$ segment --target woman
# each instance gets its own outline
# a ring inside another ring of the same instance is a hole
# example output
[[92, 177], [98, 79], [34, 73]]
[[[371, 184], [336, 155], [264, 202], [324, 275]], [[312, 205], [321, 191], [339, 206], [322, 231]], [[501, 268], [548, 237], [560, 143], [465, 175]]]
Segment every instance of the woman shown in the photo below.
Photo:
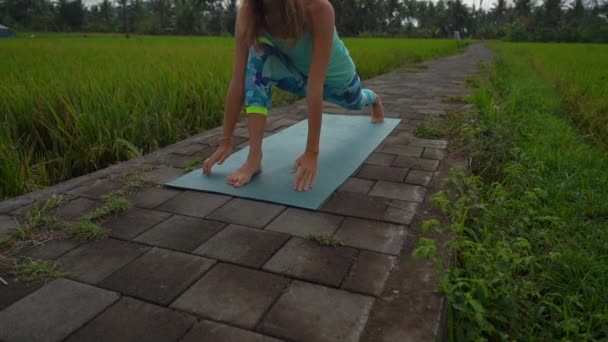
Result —
[[250, 152], [244, 165], [227, 178], [227, 182], [237, 188], [247, 184], [255, 174], [261, 171], [262, 149], [265, 121], [271, 102], [271, 87], [274, 85], [283, 90], [306, 97], [308, 109], [308, 137], [305, 151], [295, 162], [292, 173], [298, 172], [294, 187], [298, 192], [311, 189], [316, 177], [322, 116], [323, 99], [348, 109], [356, 110], [372, 105], [372, 123], [383, 123], [383, 108], [379, 96], [369, 89], [362, 89], [356, 68], [346, 47], [336, 32], [334, 9], [328, 0], [244, 0], [237, 13], [236, 31], [236, 53], [233, 69], [233, 76], [227, 96], [224, 123], [224, 134], [215, 153], [203, 162], [203, 173], [209, 175], [214, 164], [221, 164], [231, 155], [233, 148], [233, 133], [240, 112], [244, 104], [248, 118], [250, 141]]

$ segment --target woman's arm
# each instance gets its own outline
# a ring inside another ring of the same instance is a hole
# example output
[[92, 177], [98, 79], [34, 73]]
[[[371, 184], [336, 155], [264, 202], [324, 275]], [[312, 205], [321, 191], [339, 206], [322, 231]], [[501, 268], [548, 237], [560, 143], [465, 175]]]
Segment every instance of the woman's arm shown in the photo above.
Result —
[[323, 93], [326, 74], [332, 49], [335, 20], [333, 6], [326, 0], [317, 0], [311, 5], [310, 12], [310, 23], [313, 40], [313, 46], [312, 57], [306, 93], [308, 109], [308, 138], [305, 152], [296, 162], [292, 172], [296, 172], [299, 168], [300, 170], [296, 179], [295, 190], [302, 191], [312, 188], [317, 172], [317, 167], [320, 139], [323, 104]]
[[306, 94], [307, 94], [309, 129], [307, 145], [307, 151], [318, 153], [323, 105], [323, 91], [326, 74], [331, 54], [332, 48], [335, 18], [333, 8], [329, 1], [323, 0], [312, 5], [311, 12], [311, 30], [313, 38], [313, 50], [308, 82]]
[[[217, 163], [221, 165], [232, 153], [233, 143], [232, 138], [234, 130], [244, 103], [244, 86], [249, 47], [247, 42], [241, 35], [237, 34], [236, 39], [235, 56], [233, 66], [232, 77], [226, 97], [224, 120], [223, 136], [220, 140], [220, 145], [213, 155], [212, 155], [203, 162], [203, 173], [208, 176], [211, 172], [211, 168]], [[241, 32], [238, 28], [239, 22], [238, 17], [235, 32]]]

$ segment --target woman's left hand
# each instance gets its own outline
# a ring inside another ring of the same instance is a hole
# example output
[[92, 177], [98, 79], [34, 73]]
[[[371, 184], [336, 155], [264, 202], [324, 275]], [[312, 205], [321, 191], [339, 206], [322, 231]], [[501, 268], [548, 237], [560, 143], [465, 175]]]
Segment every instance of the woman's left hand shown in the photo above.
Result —
[[316, 177], [317, 171], [318, 153], [306, 151], [297, 159], [291, 173], [294, 173], [300, 170], [297, 176], [294, 189], [299, 192], [304, 191], [311, 189]]

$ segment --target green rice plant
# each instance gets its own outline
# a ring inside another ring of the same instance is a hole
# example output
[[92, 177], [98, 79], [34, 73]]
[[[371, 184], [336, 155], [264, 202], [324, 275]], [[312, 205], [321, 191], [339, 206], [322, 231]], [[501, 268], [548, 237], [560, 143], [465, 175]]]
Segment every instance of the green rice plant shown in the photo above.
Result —
[[500, 48], [526, 57], [540, 76], [551, 83], [560, 95], [562, 102], [567, 110], [569, 116], [581, 132], [593, 142], [608, 149], [608, 46], [601, 44], [502, 44]]

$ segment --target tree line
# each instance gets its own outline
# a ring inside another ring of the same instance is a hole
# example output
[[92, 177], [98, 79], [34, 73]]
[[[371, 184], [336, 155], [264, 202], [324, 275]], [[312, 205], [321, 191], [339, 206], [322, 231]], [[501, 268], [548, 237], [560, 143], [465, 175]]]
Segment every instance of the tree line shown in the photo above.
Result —
[[[510, 2], [499, 0], [489, 9], [484, 8], [482, 0], [471, 6], [465, 4], [460, 0], [441, 0], [435, 1], [413, 0], [331, 0], [336, 12], [336, 26], [342, 36], [378, 36], [439, 38], [452, 37], [457, 30], [462, 37], [494, 39], [499, 38], [516, 41], [567, 41], [608, 42], [608, 0], [514, 0]], [[101, 0], [94, 4], [86, 4], [81, 0], [0, 0], [0, 23], [18, 30], [34, 31], [113, 32], [161, 35], [167, 34], [190, 35], [233, 35], [237, 0]]]

